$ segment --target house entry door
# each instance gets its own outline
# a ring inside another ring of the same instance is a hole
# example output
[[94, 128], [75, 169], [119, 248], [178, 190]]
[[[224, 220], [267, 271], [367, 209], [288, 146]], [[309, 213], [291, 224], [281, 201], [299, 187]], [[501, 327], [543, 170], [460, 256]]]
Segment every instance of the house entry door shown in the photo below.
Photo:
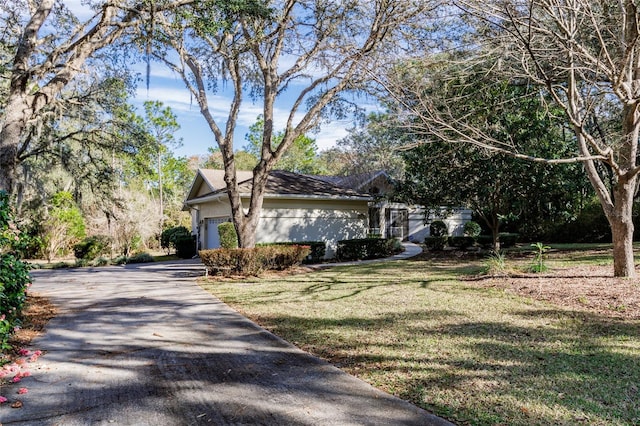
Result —
[[408, 235], [408, 211], [405, 209], [389, 209], [388, 212], [387, 238], [397, 238], [401, 240], [405, 240]]
[[229, 219], [226, 217], [221, 217], [219, 218], [208, 218], [206, 221], [206, 235], [205, 248], [207, 249], [220, 248], [220, 243], [218, 229], [218, 225], [227, 221]]

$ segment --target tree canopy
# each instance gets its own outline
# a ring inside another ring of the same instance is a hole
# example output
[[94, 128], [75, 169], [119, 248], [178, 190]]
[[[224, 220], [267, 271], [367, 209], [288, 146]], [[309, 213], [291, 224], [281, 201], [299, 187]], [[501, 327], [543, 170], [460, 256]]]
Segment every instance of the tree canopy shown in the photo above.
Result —
[[[344, 114], [355, 106], [341, 95], [365, 86], [370, 80], [368, 70], [398, 46], [393, 41], [403, 27], [419, 22], [427, 3], [409, 3], [384, 0], [329, 3], [306, 1], [284, 0], [263, 3], [241, 2], [234, 8], [210, 8], [205, 1], [182, 8], [178, 13], [159, 14], [154, 55], [180, 75], [196, 101], [215, 138], [222, 157], [233, 220], [239, 235], [239, 244], [244, 247], [253, 247], [268, 174], [283, 157], [297, 139], [314, 129], [331, 114]], [[242, 206], [237, 180], [234, 147], [234, 131], [246, 94], [262, 100], [263, 127], [258, 164], [255, 168], [251, 195], [248, 205]], [[211, 108], [209, 95], [223, 76], [234, 89], [225, 120], [217, 119]], [[275, 140], [275, 102], [286, 94], [292, 98], [281, 137]]]
[[541, 98], [562, 109], [568, 127], [573, 132], [575, 149], [562, 158], [548, 157], [539, 153], [529, 155], [519, 152], [516, 147], [493, 135], [484, 124], [476, 122], [473, 111], [487, 107], [469, 98], [463, 103], [471, 114], [459, 114], [452, 108], [442, 108], [442, 104], [425, 95], [424, 86], [430, 84], [431, 75], [423, 73], [420, 63], [431, 56], [416, 57], [415, 62], [403, 62], [402, 67], [391, 70], [379, 83], [391, 93], [416, 135], [422, 140], [428, 137], [456, 143], [467, 143], [533, 161], [552, 163], [581, 162], [612, 229], [615, 276], [636, 277], [633, 255], [633, 200], [638, 188], [638, 137], [640, 133], [640, 86], [636, 84], [640, 70], [638, 7], [634, 1], [626, 0], [614, 4], [577, 0], [569, 3], [546, 0], [510, 1], [489, 1], [461, 0], [454, 2], [460, 12], [460, 27], [465, 29], [466, 52], [457, 61], [462, 65], [448, 78], [455, 81], [479, 64], [502, 74], [505, 80], [525, 82], [541, 92]]

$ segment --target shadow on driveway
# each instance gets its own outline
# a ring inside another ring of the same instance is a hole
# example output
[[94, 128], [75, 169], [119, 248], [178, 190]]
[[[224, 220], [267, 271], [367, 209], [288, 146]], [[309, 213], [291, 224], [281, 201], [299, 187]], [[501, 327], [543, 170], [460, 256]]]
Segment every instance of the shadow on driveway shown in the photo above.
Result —
[[[32, 375], [19, 384], [30, 390], [20, 397], [24, 405], [20, 410], [0, 405], [0, 422], [5, 425], [75, 425], [98, 424], [139, 425], [247, 424], [280, 425], [442, 425], [448, 423], [406, 402], [384, 393], [287, 343], [254, 324], [197, 286], [192, 278], [205, 272], [199, 260], [90, 269], [35, 271], [33, 290], [50, 298], [61, 312], [48, 325], [46, 334], [34, 342], [34, 348], [46, 353], [31, 367]], [[3, 393], [16, 393], [17, 385], [4, 386]]]

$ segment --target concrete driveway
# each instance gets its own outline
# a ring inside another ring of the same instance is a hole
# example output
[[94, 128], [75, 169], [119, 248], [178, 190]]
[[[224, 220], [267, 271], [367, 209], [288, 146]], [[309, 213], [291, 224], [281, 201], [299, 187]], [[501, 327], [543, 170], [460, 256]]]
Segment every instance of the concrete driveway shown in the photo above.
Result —
[[[49, 323], [45, 335], [33, 342], [33, 348], [46, 352], [30, 369], [32, 374], [20, 383], [29, 393], [20, 396], [23, 408], [12, 408], [7, 404], [0, 405], [0, 422], [4, 425], [88, 425], [100, 424], [131, 425], [243, 425], [443, 425], [448, 423], [406, 402], [386, 394], [281, 340], [243, 317], [195, 284], [195, 277], [202, 275], [204, 269], [198, 260], [128, 266], [34, 272], [33, 290], [50, 298], [61, 312]], [[14, 395], [18, 385], [5, 385], [1, 393]]]

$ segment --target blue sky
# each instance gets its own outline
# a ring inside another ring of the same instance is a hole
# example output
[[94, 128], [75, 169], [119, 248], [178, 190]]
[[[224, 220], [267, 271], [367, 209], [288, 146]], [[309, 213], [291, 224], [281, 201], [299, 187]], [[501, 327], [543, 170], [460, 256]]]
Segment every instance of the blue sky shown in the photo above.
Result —
[[[197, 103], [191, 101], [190, 94], [180, 77], [162, 64], [154, 63], [151, 68], [150, 85], [148, 92], [144, 82], [140, 83], [133, 101], [138, 110], [139, 114], [143, 114], [142, 104], [148, 100], [157, 100], [170, 107], [175, 114], [181, 127], [176, 135], [176, 139], [182, 139], [182, 147], [173, 150], [175, 154], [181, 156], [201, 155], [207, 153], [207, 149], [212, 146], [217, 146], [212, 133], [200, 112]], [[347, 135], [347, 129], [354, 126], [353, 118], [323, 124], [319, 131], [309, 136], [315, 139], [319, 151], [335, 146], [336, 142]], [[245, 137], [249, 126], [254, 123], [261, 112], [261, 104], [259, 100], [254, 101], [247, 99], [243, 101], [235, 135], [235, 148], [240, 149], [246, 144]], [[230, 96], [222, 91], [210, 95], [209, 103], [211, 112], [219, 125], [223, 128], [228, 109]], [[90, 19], [92, 15], [91, 10], [82, 4], [82, 0], [64, 0], [65, 5], [82, 20]], [[276, 103], [275, 117], [281, 119], [279, 124], [276, 120], [277, 130], [282, 130], [288, 113], [286, 106], [291, 100], [284, 99]], [[144, 66], [140, 64], [139, 71], [144, 80], [145, 75]], [[373, 105], [367, 110], [376, 109], [372, 102], [367, 102]]]
[[[173, 151], [178, 155], [191, 155], [206, 154], [209, 146], [216, 146], [213, 135], [201, 114], [196, 102], [191, 100], [189, 92], [180, 77], [174, 74], [160, 63], [152, 64], [149, 91], [143, 81], [139, 86], [133, 103], [142, 115], [142, 104], [148, 100], [157, 100], [170, 107], [177, 117], [181, 128], [175, 136], [182, 139], [183, 146]], [[245, 137], [249, 126], [254, 123], [262, 111], [261, 100], [245, 99], [242, 105], [235, 134], [235, 149], [240, 149], [246, 144]], [[315, 139], [319, 150], [325, 149], [335, 146], [336, 141], [347, 135], [347, 129], [353, 127], [353, 119], [336, 120], [322, 126], [319, 132], [309, 135]], [[209, 98], [210, 109], [214, 117], [219, 120], [219, 125], [224, 125], [224, 120], [228, 113], [228, 107], [230, 103], [230, 95], [222, 90], [217, 93], [210, 93]], [[275, 121], [279, 131], [283, 129], [288, 112], [286, 108], [287, 99], [282, 99], [276, 106], [276, 119], [280, 118], [280, 122]]]

